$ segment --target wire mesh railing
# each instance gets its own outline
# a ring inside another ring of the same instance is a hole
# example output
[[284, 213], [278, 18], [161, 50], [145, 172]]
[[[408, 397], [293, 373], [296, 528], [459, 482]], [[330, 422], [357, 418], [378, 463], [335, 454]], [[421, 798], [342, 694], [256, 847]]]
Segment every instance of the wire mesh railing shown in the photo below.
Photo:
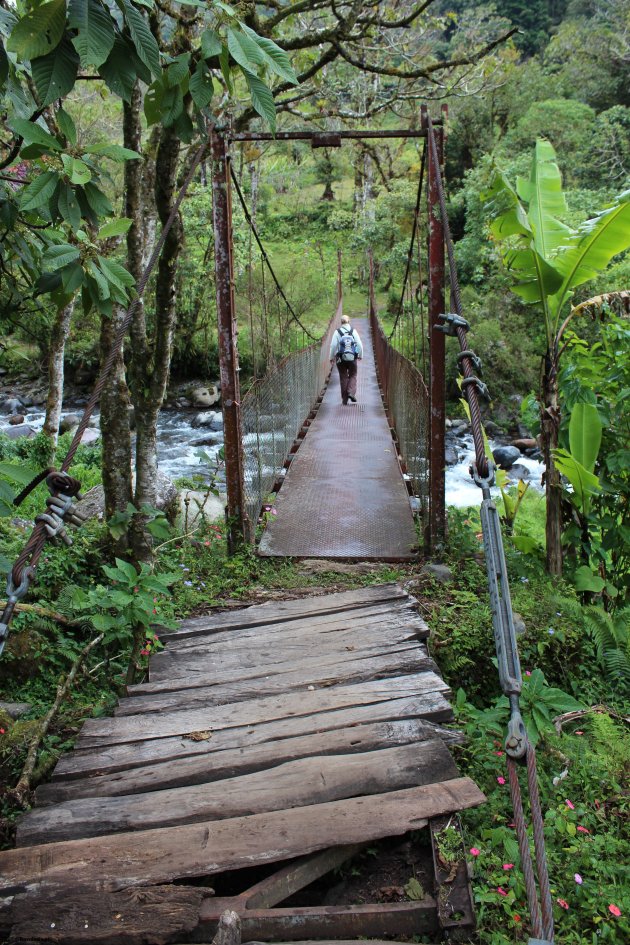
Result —
[[399, 351], [395, 349], [387, 338], [379, 321], [372, 293], [370, 308], [370, 322], [379, 380], [387, 406], [388, 416], [396, 432], [399, 449], [413, 493], [419, 501], [422, 520], [427, 523], [430, 496], [429, 483], [429, 393], [422, 374], [412, 362]]
[[280, 475], [298, 433], [313, 408], [330, 371], [329, 354], [332, 333], [341, 313], [340, 303], [322, 338], [310, 345], [290, 354], [268, 370], [264, 377], [255, 382], [243, 399], [241, 409], [242, 442], [245, 501], [245, 511], [250, 522], [257, 523], [262, 506]]

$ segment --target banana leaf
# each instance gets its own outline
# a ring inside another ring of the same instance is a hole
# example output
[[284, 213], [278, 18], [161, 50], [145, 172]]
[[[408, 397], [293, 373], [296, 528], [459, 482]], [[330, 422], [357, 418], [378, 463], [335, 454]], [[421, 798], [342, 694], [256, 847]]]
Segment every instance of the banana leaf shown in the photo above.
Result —
[[571, 456], [581, 464], [588, 472], [593, 473], [601, 444], [602, 434], [602, 424], [596, 405], [589, 403], [576, 403], [572, 409], [569, 426], [569, 440]]
[[517, 183], [517, 193], [528, 205], [528, 219], [534, 234], [533, 248], [547, 263], [551, 260], [558, 247], [566, 243], [573, 231], [557, 219], [557, 215], [565, 213], [567, 209], [566, 199], [563, 193], [561, 175], [555, 160], [555, 151], [549, 142], [544, 139], [537, 139], [529, 181], [520, 178]]

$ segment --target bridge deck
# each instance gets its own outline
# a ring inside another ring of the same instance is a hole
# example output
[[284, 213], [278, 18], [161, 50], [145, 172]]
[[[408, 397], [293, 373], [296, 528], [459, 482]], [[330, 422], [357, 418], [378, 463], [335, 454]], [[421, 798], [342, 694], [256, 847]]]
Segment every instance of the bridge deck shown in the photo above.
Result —
[[360, 335], [365, 352], [358, 371], [357, 404], [341, 405], [338, 375], [334, 369], [321, 406], [290, 466], [276, 500], [277, 515], [266, 527], [258, 552], [264, 556], [282, 556], [367, 559], [398, 561], [415, 558], [418, 548], [418, 540], [408, 494], [402, 476], [378, 386], [368, 319], [354, 319], [353, 323]]
[[[312, 598], [264, 605], [189, 620], [167, 638], [166, 650], [151, 659], [150, 682], [133, 687], [112, 717], [86, 721], [74, 750], [60, 759], [51, 782], [37, 789], [35, 808], [19, 820], [16, 850], [0, 852], [0, 937], [16, 943], [56, 942], [65, 945], [128, 945], [210, 941], [223, 910], [233, 909], [241, 914], [244, 941], [438, 935], [451, 924], [472, 924], [465, 862], [441, 876], [427, 868], [424, 898], [409, 899], [402, 890], [370, 903], [327, 898], [325, 906], [290, 898], [378, 838], [395, 838], [427, 826], [433, 831], [440, 818], [485, 800], [473, 782], [459, 776], [448, 748], [462, 736], [440, 724], [452, 718], [447, 689], [422, 641], [429, 631], [404, 589], [392, 584]], [[404, 853], [407, 877], [416, 871], [409, 841]]]

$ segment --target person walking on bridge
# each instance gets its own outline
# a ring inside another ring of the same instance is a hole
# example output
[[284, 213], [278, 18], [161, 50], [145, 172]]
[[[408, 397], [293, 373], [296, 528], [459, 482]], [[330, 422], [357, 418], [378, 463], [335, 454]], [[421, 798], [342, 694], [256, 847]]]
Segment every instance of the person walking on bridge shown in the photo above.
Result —
[[363, 357], [363, 350], [360, 338], [356, 330], [352, 328], [349, 317], [344, 314], [341, 318], [341, 325], [333, 334], [330, 350], [330, 360], [332, 365], [336, 360], [340, 381], [342, 404], [347, 405], [349, 401], [356, 404], [356, 397], [358, 362]]

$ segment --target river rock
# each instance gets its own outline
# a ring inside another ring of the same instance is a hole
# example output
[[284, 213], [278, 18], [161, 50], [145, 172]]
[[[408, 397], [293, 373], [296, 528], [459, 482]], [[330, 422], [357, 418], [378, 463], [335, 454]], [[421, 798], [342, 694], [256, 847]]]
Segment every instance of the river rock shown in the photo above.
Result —
[[209, 433], [190, 442], [192, 446], [214, 446], [223, 442], [223, 437], [221, 433], [217, 432], [218, 433]]
[[452, 446], [447, 446], [445, 449], [445, 461], [446, 465], [453, 466], [457, 464], [459, 459], [457, 450]]
[[15, 440], [21, 438], [31, 438], [37, 436], [37, 431], [28, 424], [19, 424], [5, 429], [5, 433], [10, 439]]
[[96, 429], [88, 428], [84, 432], [80, 441], [82, 445], [89, 446], [96, 444], [100, 439], [100, 431]]
[[518, 479], [526, 481], [531, 478], [531, 473], [529, 469], [522, 464], [516, 463], [510, 467], [509, 471], [510, 479]]
[[20, 414], [14, 414], [9, 418], [8, 423], [13, 426], [18, 425], [24, 423], [25, 419], [24, 415]]
[[[173, 523], [179, 510], [178, 499], [178, 491], [172, 481], [158, 471], [156, 481], [157, 489], [156, 508], [164, 512], [169, 522]], [[99, 484], [86, 492], [82, 500], [77, 503], [77, 511], [86, 519], [103, 519], [105, 506], [103, 486]]]
[[498, 466], [503, 469], [508, 470], [512, 467], [521, 454], [520, 450], [514, 446], [498, 446], [493, 451], [493, 457]]
[[62, 418], [59, 425], [59, 432], [61, 435], [72, 430], [76, 429], [81, 419], [80, 415], [71, 413]]
[[219, 520], [224, 521], [226, 499], [207, 492], [186, 490], [179, 493], [179, 504], [182, 521], [188, 526], [199, 524], [199, 520], [203, 518], [211, 522]]
[[223, 417], [221, 411], [205, 411], [196, 415], [191, 422], [192, 428], [207, 427], [212, 431], [221, 431], [223, 428]]
[[524, 452], [529, 449], [534, 449], [537, 447], [537, 443], [535, 439], [526, 437], [513, 440], [512, 445], [517, 448], [522, 452]]
[[211, 407], [218, 403], [220, 399], [220, 393], [216, 385], [211, 386], [195, 388], [190, 395], [190, 400], [193, 406], [198, 407]]
[[7, 398], [2, 404], [1, 408], [2, 413], [10, 415], [20, 412], [24, 405], [21, 399], [17, 398]]
[[0, 712], [4, 713], [14, 720], [19, 718], [31, 710], [31, 704], [23, 702], [10, 702], [0, 701]]
[[502, 435], [504, 431], [500, 426], [491, 420], [490, 420], [485, 422], [485, 427], [486, 433], [490, 436], [494, 437]]

